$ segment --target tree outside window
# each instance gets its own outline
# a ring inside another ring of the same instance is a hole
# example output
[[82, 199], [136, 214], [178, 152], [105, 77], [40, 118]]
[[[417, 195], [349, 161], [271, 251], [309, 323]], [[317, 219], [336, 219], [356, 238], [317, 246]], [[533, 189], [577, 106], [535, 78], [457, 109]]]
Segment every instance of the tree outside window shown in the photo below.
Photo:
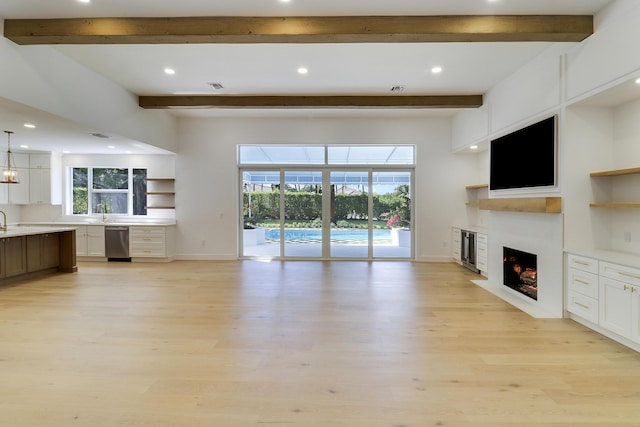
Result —
[[109, 214], [132, 215], [146, 215], [146, 169], [108, 168], [72, 168], [72, 198], [73, 214]]

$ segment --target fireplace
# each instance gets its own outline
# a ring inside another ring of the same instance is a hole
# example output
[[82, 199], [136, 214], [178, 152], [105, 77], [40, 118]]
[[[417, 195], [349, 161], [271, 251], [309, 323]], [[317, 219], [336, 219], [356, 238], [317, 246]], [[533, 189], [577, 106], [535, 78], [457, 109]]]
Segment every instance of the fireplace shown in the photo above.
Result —
[[503, 247], [503, 284], [508, 287], [532, 299], [537, 301], [537, 255], [506, 247]]

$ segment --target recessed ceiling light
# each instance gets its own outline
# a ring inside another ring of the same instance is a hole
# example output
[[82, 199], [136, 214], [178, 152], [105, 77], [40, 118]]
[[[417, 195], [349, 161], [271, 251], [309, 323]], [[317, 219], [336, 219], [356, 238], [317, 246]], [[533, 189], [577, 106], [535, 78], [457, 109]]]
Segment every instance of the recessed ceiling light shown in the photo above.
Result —
[[304, 67], [299, 67], [301, 68], [297, 68], [299, 69], [297, 70], [299, 74], [306, 74], [308, 73], [308, 69]]
[[29, 123], [25, 123], [23, 126], [26, 128], [29, 128], [32, 129], [37, 127], [33, 124]]
[[640, 78], [639, 78], [635, 80], [636, 85], [637, 84], [640, 84]]
[[281, 2], [285, 3], [290, 2], [290, 0], [278, 0]]
[[473, 145], [469, 147], [471, 150], [475, 150], [479, 148], [478, 147], [477, 145]]
[[107, 146], [107, 148], [111, 149], [115, 149], [116, 147], [112, 145], [108, 145], [110, 146]]
[[90, 3], [91, 0], [77, 0], [78, 2], [83, 3]]
[[30, 147], [27, 145], [23, 144], [19, 146], [21, 147], [20, 148], [26, 149]]
[[431, 71], [434, 75], [435, 74], [441, 73], [443, 70], [443, 68], [439, 66], [436, 66], [431, 69]]
[[69, 154], [72, 152], [68, 150], [63, 150], [63, 153], [65, 154]]
[[165, 68], [164, 71], [166, 74], [171, 75], [175, 75], [176, 71], [173, 69], [169, 68]]

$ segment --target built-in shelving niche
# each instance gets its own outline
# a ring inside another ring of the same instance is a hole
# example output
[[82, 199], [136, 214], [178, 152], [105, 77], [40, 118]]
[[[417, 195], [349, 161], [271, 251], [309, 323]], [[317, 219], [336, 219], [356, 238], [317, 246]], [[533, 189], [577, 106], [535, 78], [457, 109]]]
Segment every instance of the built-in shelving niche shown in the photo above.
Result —
[[151, 198], [148, 197], [148, 204], [147, 209], [175, 209], [175, 190], [174, 188], [175, 178], [147, 178], [148, 190], [146, 193], [147, 196], [154, 196]]
[[[628, 168], [624, 169], [618, 169], [593, 172], [589, 175], [593, 178], [608, 178], [630, 175], [635, 175], [640, 174], [640, 168]], [[608, 202], [596, 202], [598, 201], [590, 203], [589, 207], [594, 208], [625, 209], [640, 209], [640, 203], [632, 202], [622, 202], [618, 201]]]

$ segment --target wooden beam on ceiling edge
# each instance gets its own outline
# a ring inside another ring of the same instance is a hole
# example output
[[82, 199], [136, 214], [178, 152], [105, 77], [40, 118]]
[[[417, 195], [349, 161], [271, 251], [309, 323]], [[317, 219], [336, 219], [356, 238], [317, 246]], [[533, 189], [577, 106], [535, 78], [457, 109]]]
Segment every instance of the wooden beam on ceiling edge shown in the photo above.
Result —
[[360, 16], [326, 17], [191, 17], [169, 18], [85, 18], [63, 19], [9, 19], [4, 21], [4, 36], [20, 45], [47, 44], [169, 44], [192, 43], [395, 43], [428, 42], [579, 42], [593, 34], [593, 17], [582, 15], [535, 15], [475, 16]]
[[292, 108], [343, 109], [348, 108], [399, 109], [468, 108], [477, 108], [483, 105], [483, 95], [427, 96], [232, 96], [210, 95], [173, 95], [169, 96], [139, 96], [139, 106], [146, 109], [199, 108], [274, 108], [287, 109]]

